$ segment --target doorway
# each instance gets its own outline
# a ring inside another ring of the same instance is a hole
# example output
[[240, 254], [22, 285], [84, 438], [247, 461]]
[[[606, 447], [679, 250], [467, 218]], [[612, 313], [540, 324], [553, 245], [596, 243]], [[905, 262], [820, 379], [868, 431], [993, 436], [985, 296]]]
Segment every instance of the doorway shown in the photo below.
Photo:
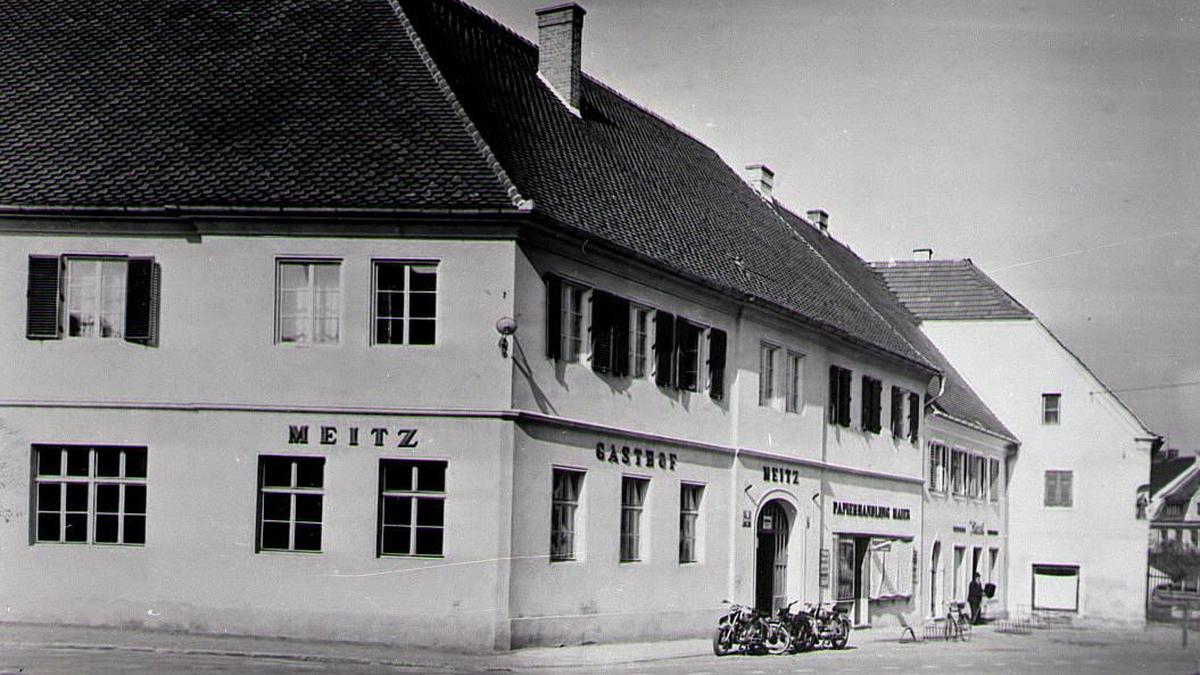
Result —
[[869, 621], [868, 611], [869, 601], [867, 595], [868, 591], [864, 572], [870, 541], [870, 537], [837, 536], [837, 601], [852, 603], [850, 617], [855, 625], [866, 625]]
[[786, 512], [778, 500], [773, 500], [765, 505], [760, 512], [757, 525], [756, 578], [756, 609], [773, 612], [780, 607], [786, 605], [787, 591], [786, 587], [788, 556], [787, 552], [790, 532], [790, 525]]
[[941, 547], [940, 542], [935, 541], [933, 545], [931, 557], [930, 580], [930, 594], [929, 616], [940, 616], [941, 600], [939, 596], [942, 590], [941, 584], [939, 582], [939, 569], [941, 565]]

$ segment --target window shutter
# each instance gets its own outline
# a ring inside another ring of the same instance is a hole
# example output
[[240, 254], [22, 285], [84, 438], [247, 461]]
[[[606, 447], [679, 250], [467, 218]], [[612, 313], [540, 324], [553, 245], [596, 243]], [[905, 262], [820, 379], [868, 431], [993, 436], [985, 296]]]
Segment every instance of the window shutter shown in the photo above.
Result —
[[862, 400], [860, 405], [861, 411], [861, 425], [864, 430], [868, 430], [871, 428], [870, 413], [870, 403], [872, 394], [871, 383], [870, 379], [864, 376], [861, 379]]
[[610, 296], [610, 315], [613, 339], [612, 360], [612, 373], [617, 376], [624, 377], [629, 375], [630, 318], [631, 308], [628, 300], [617, 296]]
[[159, 281], [158, 267], [153, 258], [130, 258], [127, 265], [125, 328], [125, 340], [154, 346], [157, 342]]
[[851, 411], [852, 397], [851, 393], [852, 375], [852, 371], [845, 369], [841, 369], [839, 376], [840, 399], [838, 408], [839, 420], [839, 424], [845, 427], [849, 427], [851, 423]]
[[1044, 505], [1049, 506], [1053, 506], [1057, 504], [1057, 483], [1055, 474], [1051, 472], [1045, 472], [1045, 494]]
[[681, 363], [684, 345], [695, 345], [693, 334], [695, 328], [685, 317], [677, 316], [675, 320], [675, 346], [674, 353], [675, 387], [682, 390], [695, 390], [695, 383], [696, 372], [686, 372]]
[[1060, 490], [1060, 499], [1059, 504], [1068, 507], [1072, 506], [1072, 480], [1073, 474], [1070, 472], [1064, 472], [1060, 474], [1059, 488]]
[[592, 320], [591, 324], [592, 368], [595, 372], [607, 373], [612, 371], [613, 347], [612, 295], [595, 289], [591, 294], [592, 304]]
[[919, 431], [921, 416], [921, 404], [920, 395], [913, 393], [909, 393], [909, 437], [911, 442], [917, 442], [919, 435]]
[[547, 342], [546, 349], [548, 358], [556, 359], [560, 358], [561, 338], [561, 317], [562, 283], [559, 277], [549, 274], [546, 278], [547, 294]]
[[60, 304], [60, 294], [59, 290], [61, 265], [60, 258], [56, 256], [30, 256], [28, 271], [27, 304], [27, 339], [61, 339]]
[[828, 420], [830, 424], [837, 424], [840, 419], [840, 368], [836, 366], [830, 366], [829, 377], [828, 412]]
[[724, 398], [727, 337], [726, 333], [720, 329], [712, 328], [709, 332], [709, 357], [708, 361], [709, 369], [710, 397], [717, 401]]
[[671, 386], [674, 382], [673, 367], [674, 363], [675, 337], [674, 333], [675, 321], [674, 315], [668, 312], [657, 310], [655, 318], [655, 342], [654, 346], [656, 363], [655, 382], [660, 386]]

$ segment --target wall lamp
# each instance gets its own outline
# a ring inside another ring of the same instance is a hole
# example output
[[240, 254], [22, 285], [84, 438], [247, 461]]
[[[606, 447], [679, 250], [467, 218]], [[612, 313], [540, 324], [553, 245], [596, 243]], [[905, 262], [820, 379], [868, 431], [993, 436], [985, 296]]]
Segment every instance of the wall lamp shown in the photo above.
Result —
[[517, 323], [513, 318], [505, 316], [497, 320], [495, 327], [500, 336], [498, 344], [502, 358], [507, 358], [509, 345], [508, 338], [517, 332]]

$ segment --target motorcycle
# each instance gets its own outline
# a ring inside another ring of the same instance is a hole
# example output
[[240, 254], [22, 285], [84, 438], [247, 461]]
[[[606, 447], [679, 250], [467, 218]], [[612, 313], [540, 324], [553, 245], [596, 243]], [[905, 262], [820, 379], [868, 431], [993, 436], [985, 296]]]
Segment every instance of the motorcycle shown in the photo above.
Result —
[[814, 641], [825, 644], [834, 649], [845, 649], [852, 628], [844, 606], [834, 601], [827, 601], [818, 606], [806, 603], [804, 611], [811, 616], [814, 636]]
[[801, 601], [797, 600], [790, 603], [785, 607], [779, 609], [778, 618], [787, 628], [792, 637], [790, 652], [794, 654], [810, 650], [815, 646], [816, 642], [815, 620], [807, 605], [803, 604], [793, 612], [792, 608]]
[[718, 621], [718, 625], [713, 636], [713, 650], [715, 655], [723, 656], [734, 651], [750, 653], [765, 652], [769, 654], [783, 654], [791, 648], [792, 637], [785, 623], [774, 617], [768, 612], [761, 612], [753, 608], [726, 601], [729, 607]]

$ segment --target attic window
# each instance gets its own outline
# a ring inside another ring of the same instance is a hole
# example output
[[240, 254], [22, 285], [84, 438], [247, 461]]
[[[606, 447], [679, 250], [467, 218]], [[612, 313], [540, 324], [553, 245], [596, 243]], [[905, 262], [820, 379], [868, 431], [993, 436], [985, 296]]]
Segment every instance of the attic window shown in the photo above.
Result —
[[1042, 423], [1045, 425], [1058, 425], [1060, 421], [1061, 394], [1055, 393], [1044, 393], [1042, 396]]

